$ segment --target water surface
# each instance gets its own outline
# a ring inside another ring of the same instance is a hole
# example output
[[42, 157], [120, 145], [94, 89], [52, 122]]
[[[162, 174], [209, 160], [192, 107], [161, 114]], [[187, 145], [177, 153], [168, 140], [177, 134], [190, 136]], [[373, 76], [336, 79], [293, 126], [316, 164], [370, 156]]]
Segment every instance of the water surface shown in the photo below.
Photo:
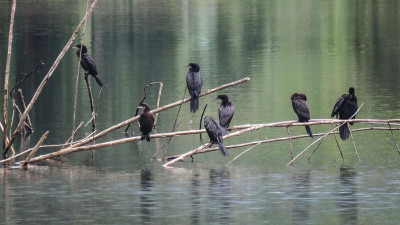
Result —
[[[160, 104], [167, 104], [181, 99], [185, 88], [186, 65], [190, 62], [200, 63], [205, 90], [248, 76], [251, 81], [219, 92], [227, 94], [237, 107], [232, 125], [292, 120], [296, 118], [290, 102], [292, 92], [307, 93], [312, 118], [328, 118], [336, 99], [354, 85], [359, 101], [364, 104], [357, 118], [387, 119], [400, 117], [398, 80], [400, 43], [400, 4], [396, 1], [262, 1], [184, 1], [99, 1], [85, 28], [73, 45], [83, 41], [96, 62], [100, 77], [107, 84], [97, 99], [99, 88], [94, 84], [98, 132], [130, 118], [143, 96], [143, 87], [150, 82], [159, 81], [165, 83]], [[288, 141], [262, 145], [253, 149], [227, 167], [227, 163], [246, 148], [230, 150], [230, 157], [223, 157], [217, 152], [196, 156], [194, 164], [187, 160], [167, 170], [158, 162], [149, 160], [164, 140], [153, 140], [149, 143], [135, 142], [101, 149], [95, 152], [93, 162], [90, 152], [75, 153], [57, 160], [33, 165], [26, 171], [18, 169], [0, 169], [0, 224], [264, 224], [399, 224], [399, 156], [389, 131], [367, 131], [352, 134], [362, 161], [357, 161], [351, 141], [339, 142], [345, 158], [343, 166], [333, 137], [327, 138], [308, 163], [309, 152], [298, 159], [293, 168], [285, 167], [290, 158]], [[86, 1], [59, 1], [18, 1], [14, 32], [15, 36], [10, 81], [12, 86], [42, 60], [46, 63], [42, 70], [20, 86], [28, 100], [86, 12]], [[72, 131], [75, 79], [78, 66], [75, 53], [72, 49], [64, 57], [30, 114], [35, 132], [27, 138], [17, 137], [16, 148], [20, 151], [33, 146], [45, 131], [51, 130], [46, 144], [64, 143]], [[11, 1], [0, 0], [0, 61], [5, 62]], [[270, 138], [287, 136], [285, 128], [270, 128], [226, 140], [227, 145]], [[202, 144], [197, 135], [172, 138], [167, 155], [182, 153], [196, 148]], [[79, 81], [76, 123], [89, 120], [90, 115], [86, 86], [81, 73]], [[179, 130], [197, 129], [201, 112], [189, 113], [189, 104], [181, 108]], [[172, 129], [177, 107], [160, 113], [157, 133], [168, 132]], [[208, 104], [206, 115], [217, 117], [219, 102], [214, 100], [218, 92], [200, 99], [200, 109]], [[315, 139], [293, 140], [293, 149], [296, 155]], [[150, 87], [146, 101], [153, 109], [156, 105], [158, 87]], [[122, 128], [96, 142], [101, 142], [125, 137]], [[314, 133], [328, 131], [331, 125], [312, 126]], [[304, 127], [289, 128], [292, 135], [306, 134]], [[78, 132], [76, 138], [81, 138], [91, 132], [90, 125]], [[39, 154], [58, 149], [40, 149]], [[1, 63], [0, 71], [5, 71], [5, 63]], [[138, 134], [138, 127], [134, 124], [133, 131]], [[356, 128], [369, 126], [357, 124]]]

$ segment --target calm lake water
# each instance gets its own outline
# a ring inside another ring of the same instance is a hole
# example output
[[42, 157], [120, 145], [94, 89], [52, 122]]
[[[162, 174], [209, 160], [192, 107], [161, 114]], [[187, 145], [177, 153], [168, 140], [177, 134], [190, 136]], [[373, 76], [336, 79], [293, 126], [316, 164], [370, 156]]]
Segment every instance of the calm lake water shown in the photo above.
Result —
[[[231, 125], [296, 120], [289, 98], [293, 92], [307, 93], [312, 118], [328, 118], [336, 99], [354, 85], [360, 104], [365, 103], [356, 117], [381, 119], [400, 118], [399, 84], [400, 56], [400, 1], [331, 1], [261, 0], [245, 1], [177, 0], [99, 1], [85, 28], [73, 45], [83, 41], [96, 62], [100, 77], [106, 85], [98, 99], [99, 87], [93, 83], [97, 116], [97, 130], [101, 131], [131, 117], [143, 96], [143, 87], [156, 80], [164, 83], [161, 106], [181, 99], [185, 88], [186, 65], [190, 62], [200, 63], [204, 90], [249, 76], [252, 81], [200, 98], [200, 111], [194, 114], [189, 113], [189, 104], [184, 104], [180, 113], [178, 130], [197, 129], [203, 108], [207, 104], [206, 115], [217, 117], [219, 102], [214, 100], [218, 94], [226, 93], [237, 108]], [[160, 162], [149, 160], [165, 140], [153, 139], [150, 143], [134, 142], [96, 150], [92, 161], [90, 152], [77, 153], [43, 163], [31, 165], [26, 171], [12, 167], [0, 169], [0, 224], [400, 224], [400, 158], [389, 131], [366, 131], [353, 134], [361, 161], [357, 158], [351, 141], [339, 141], [346, 162], [342, 164], [334, 137], [328, 137], [319, 147], [315, 155], [307, 162], [313, 147], [297, 160], [293, 167], [285, 167], [290, 159], [289, 142], [279, 142], [257, 146], [229, 165], [224, 166], [246, 148], [232, 149], [228, 158], [214, 152], [195, 156], [195, 162], [186, 161], [166, 170]], [[24, 0], [17, 3], [11, 71], [11, 87], [42, 60], [45, 64], [41, 71], [20, 85], [28, 101], [86, 12], [87, 2], [78, 0], [36, 1]], [[75, 51], [71, 49], [64, 57], [39, 98], [30, 115], [35, 132], [27, 138], [17, 137], [15, 149], [21, 151], [34, 146], [43, 133], [49, 129], [50, 134], [45, 144], [64, 144], [72, 132], [75, 83], [78, 65]], [[0, 71], [4, 73], [5, 67], [11, 0], [0, 0]], [[226, 145], [287, 136], [286, 128], [269, 128], [225, 140]], [[189, 151], [201, 145], [198, 135], [173, 137], [166, 155], [173, 155]], [[76, 124], [89, 121], [90, 112], [85, 81], [81, 72], [79, 81]], [[156, 133], [171, 132], [178, 107], [160, 113]], [[296, 155], [317, 138], [293, 140], [293, 150]], [[148, 88], [146, 101], [152, 109], [156, 107], [158, 86]], [[97, 143], [126, 137], [121, 129], [101, 138]], [[89, 124], [77, 133], [75, 140], [85, 137], [92, 130]], [[325, 132], [331, 129], [330, 125], [312, 126], [313, 133]], [[291, 135], [305, 134], [304, 127], [291, 127]], [[59, 148], [40, 149], [37, 155], [55, 151]], [[129, 133], [139, 134], [135, 123]], [[370, 125], [355, 124], [354, 129]], [[393, 133], [400, 142], [399, 132]]]

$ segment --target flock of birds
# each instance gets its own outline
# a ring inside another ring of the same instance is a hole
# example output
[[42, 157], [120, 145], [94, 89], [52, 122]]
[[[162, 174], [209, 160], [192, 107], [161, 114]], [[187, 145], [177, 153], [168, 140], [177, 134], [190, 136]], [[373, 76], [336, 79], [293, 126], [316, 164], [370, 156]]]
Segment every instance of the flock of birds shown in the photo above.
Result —
[[[215, 118], [207, 115], [204, 119], [204, 126], [212, 144], [217, 144], [221, 153], [225, 156], [229, 155], [223, 143], [223, 137], [226, 133], [234, 114], [235, 108], [233, 104], [229, 100], [228, 95], [219, 95], [216, 97], [222, 101], [218, 111], [219, 119], [219, 124]], [[354, 119], [358, 108], [357, 99], [354, 87], [350, 87], [348, 93], [341, 96], [335, 103], [331, 116], [344, 120], [350, 119]], [[186, 83], [191, 97], [190, 104], [190, 110], [193, 114], [199, 109], [199, 99], [203, 82], [200, 73], [200, 66], [195, 63], [188, 63], [189, 70], [186, 76]], [[93, 58], [87, 53], [87, 49], [85, 45], [76, 45], [76, 53], [80, 61], [81, 66], [85, 71], [86, 80], [89, 74], [93, 76], [99, 86], [104, 87], [103, 83], [98, 76], [98, 73]], [[292, 107], [298, 118], [298, 122], [308, 122], [310, 119], [310, 110], [307, 101], [306, 95], [302, 93], [294, 93], [291, 97]], [[149, 143], [151, 134], [154, 124], [154, 117], [150, 110], [149, 106], [145, 103], [141, 103], [138, 107], [144, 110], [140, 115], [139, 122], [141, 134], [141, 140], [146, 139]], [[347, 122], [339, 127], [339, 134], [342, 140], [347, 140], [350, 134], [350, 131]], [[313, 136], [310, 126], [305, 125], [307, 134], [311, 137]], [[349, 124], [354, 125], [351, 121]]]

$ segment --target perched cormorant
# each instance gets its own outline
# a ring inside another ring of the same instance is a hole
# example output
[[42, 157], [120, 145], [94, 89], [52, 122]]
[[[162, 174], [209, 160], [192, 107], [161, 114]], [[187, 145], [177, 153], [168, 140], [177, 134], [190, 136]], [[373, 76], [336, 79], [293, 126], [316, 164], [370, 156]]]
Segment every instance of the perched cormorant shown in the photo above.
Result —
[[[354, 86], [349, 88], [349, 93], [347, 94], [343, 94], [336, 102], [332, 111], [331, 116], [332, 117], [336, 116], [336, 118], [339, 117], [339, 119], [347, 120], [348, 119], [355, 119], [356, 115], [355, 114], [352, 118], [351, 116], [356, 113], [358, 109], [357, 98], [355, 94], [355, 90]], [[342, 140], [347, 140], [350, 134], [350, 131], [347, 123], [344, 123], [339, 129], [339, 133]], [[350, 125], [353, 125], [353, 122], [350, 122]]]
[[[293, 95], [292, 93], [291, 99], [293, 108], [299, 119], [299, 122], [308, 122], [310, 119], [310, 112], [309, 107], [307, 102], [307, 98], [305, 94], [299, 93], [294, 93]], [[310, 137], [313, 137], [311, 130], [311, 128], [307, 125], [305, 125], [306, 130]]]
[[153, 128], [154, 124], [154, 119], [153, 115], [150, 111], [150, 110], [149, 106], [145, 103], [141, 103], [137, 108], [144, 108], [143, 112], [140, 114], [139, 121], [140, 128], [141, 134], [141, 140], [144, 140], [146, 137], [147, 142], [151, 141], [150, 140], [150, 134]]
[[191, 98], [190, 107], [190, 111], [194, 113], [198, 110], [199, 106], [199, 96], [201, 92], [202, 82], [202, 80], [200, 72], [199, 73], [200, 68], [198, 64], [194, 63], [190, 63], [189, 65], [188, 63], [189, 70], [186, 77], [187, 88], [188, 88]]
[[229, 127], [231, 121], [233, 117], [235, 108], [231, 101], [230, 103], [227, 95], [218, 95], [217, 98], [218, 99], [222, 100], [219, 110], [219, 123], [221, 127], [225, 128]]
[[207, 115], [204, 119], [204, 126], [210, 139], [210, 142], [213, 144], [218, 144], [218, 146], [221, 152], [225, 157], [226, 155], [227, 157], [228, 153], [224, 145], [223, 144], [223, 130], [226, 128], [222, 128], [213, 117], [208, 117]]
[[76, 53], [79, 59], [80, 55], [81, 57], [80, 63], [85, 72], [85, 79], [88, 75], [88, 74], [92, 75], [95, 79], [99, 86], [102, 87], [104, 86], [102, 82], [97, 75], [98, 73], [93, 59], [87, 52], [87, 47], [84, 45], [79, 45], [81, 44], [77, 45], [76, 46], [77, 50]]

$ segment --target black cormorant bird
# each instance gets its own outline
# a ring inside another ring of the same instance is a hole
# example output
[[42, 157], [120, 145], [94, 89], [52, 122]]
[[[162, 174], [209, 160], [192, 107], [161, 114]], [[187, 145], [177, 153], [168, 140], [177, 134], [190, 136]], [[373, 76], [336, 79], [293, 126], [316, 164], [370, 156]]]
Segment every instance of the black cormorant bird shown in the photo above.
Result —
[[[305, 94], [299, 93], [294, 93], [293, 95], [292, 93], [291, 99], [293, 108], [299, 119], [299, 122], [308, 122], [310, 119], [310, 112], [309, 107], [307, 102], [307, 98]], [[310, 126], [306, 125], [305, 126], [306, 130], [310, 137], [313, 137]]]
[[222, 128], [217, 122], [214, 118], [206, 116], [204, 119], [204, 126], [210, 139], [210, 142], [213, 144], [218, 144], [219, 149], [224, 156], [226, 156], [229, 154], [228, 153], [224, 145], [223, 144], [223, 130], [226, 128]]
[[[339, 117], [339, 119], [347, 120], [348, 119], [355, 119], [356, 115], [355, 114], [352, 118], [351, 116], [356, 113], [358, 109], [357, 98], [355, 94], [355, 90], [354, 86], [349, 88], [349, 93], [347, 94], [343, 94], [336, 102], [333, 109], [331, 116], [332, 117], [336, 116], [336, 118]], [[339, 133], [342, 140], [347, 140], [350, 134], [350, 131], [347, 123], [344, 123], [339, 129]], [[350, 125], [353, 125], [353, 122], [350, 122]]]
[[85, 72], [85, 79], [88, 75], [88, 74], [92, 75], [95, 79], [99, 86], [102, 87], [104, 86], [102, 82], [97, 75], [98, 73], [93, 59], [87, 52], [87, 47], [84, 45], [79, 45], [81, 44], [77, 45], [76, 46], [77, 50], [76, 53], [79, 59], [80, 55], [81, 57], [80, 63]]
[[149, 106], [145, 103], [141, 103], [137, 108], [144, 108], [143, 112], [140, 114], [139, 121], [140, 128], [141, 134], [141, 140], [142, 140], [146, 139], [148, 143], [150, 140], [150, 134], [153, 128], [154, 124], [154, 119], [153, 115], [150, 111], [150, 110]]
[[190, 107], [190, 111], [194, 113], [198, 110], [199, 106], [199, 96], [201, 92], [202, 82], [202, 80], [200, 72], [199, 73], [200, 68], [198, 64], [194, 63], [190, 63], [189, 65], [188, 63], [189, 70], [186, 77], [187, 88], [188, 88], [191, 98]]
[[231, 121], [233, 117], [235, 108], [231, 101], [230, 103], [227, 95], [218, 95], [217, 98], [218, 99], [222, 100], [219, 110], [219, 123], [221, 127], [225, 128], [229, 127]]

